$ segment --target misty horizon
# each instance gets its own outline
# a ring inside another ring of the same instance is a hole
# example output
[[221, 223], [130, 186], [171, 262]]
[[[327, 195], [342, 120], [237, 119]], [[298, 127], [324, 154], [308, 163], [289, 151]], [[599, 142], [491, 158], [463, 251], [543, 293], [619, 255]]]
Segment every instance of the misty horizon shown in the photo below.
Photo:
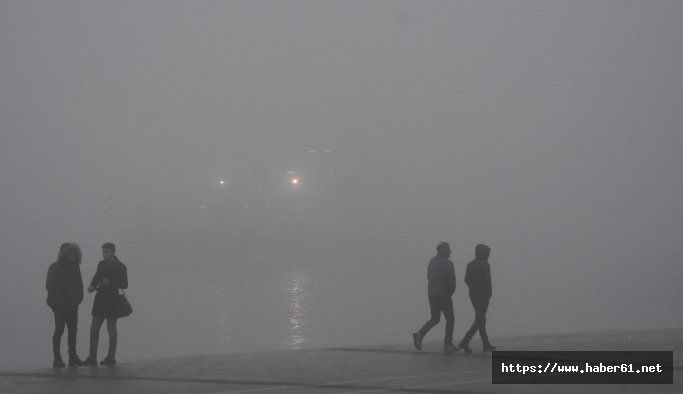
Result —
[[[427, 316], [426, 267], [439, 241], [451, 242], [456, 273], [455, 314], [456, 338], [471, 324], [472, 312], [463, 278], [477, 243], [490, 244], [494, 292], [488, 315], [490, 337], [594, 330], [682, 327], [683, 269], [683, 155], [683, 46], [680, 23], [683, 2], [537, 2], [263, 1], [33, 2], [5, 1], [0, 3], [0, 248], [2, 258], [0, 304], [5, 314], [0, 366], [6, 367], [26, 353], [31, 360], [49, 359], [52, 316], [45, 303], [45, 275], [62, 242], [78, 242], [83, 252], [83, 282], [92, 279], [103, 242], [115, 242], [118, 255], [127, 266], [134, 314], [120, 323], [120, 353], [136, 357], [287, 347], [407, 340]], [[80, 309], [79, 349], [86, 349], [92, 297], [87, 296]], [[289, 323], [294, 312], [305, 323], [299, 332]]]

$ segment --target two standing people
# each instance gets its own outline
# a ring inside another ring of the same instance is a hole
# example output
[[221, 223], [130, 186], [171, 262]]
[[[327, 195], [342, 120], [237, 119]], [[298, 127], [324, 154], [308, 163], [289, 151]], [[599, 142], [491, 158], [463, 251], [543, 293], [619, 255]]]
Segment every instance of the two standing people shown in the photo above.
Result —
[[85, 361], [81, 361], [76, 352], [76, 345], [78, 318], [78, 308], [84, 297], [82, 276], [80, 270], [81, 256], [80, 247], [74, 243], [65, 243], [61, 245], [57, 261], [49, 266], [46, 283], [46, 287], [48, 292], [47, 303], [53, 311], [55, 319], [55, 327], [53, 337], [53, 352], [54, 356], [53, 367], [59, 368], [65, 366], [60, 353], [62, 335], [66, 325], [68, 333], [69, 366], [88, 365], [97, 365], [97, 351], [99, 340], [99, 332], [102, 324], [106, 318], [109, 337], [109, 347], [107, 357], [100, 363], [107, 366], [116, 364], [115, 356], [117, 344], [116, 313], [116, 299], [119, 289], [124, 289], [128, 287], [127, 271], [126, 267], [115, 255], [115, 245], [111, 243], [102, 244], [103, 260], [99, 262], [96, 272], [88, 289], [89, 292], [97, 291], [92, 311], [92, 320], [90, 332], [90, 349], [89, 356]]
[[[418, 332], [413, 333], [413, 342], [416, 349], [421, 350], [423, 337], [440, 321], [440, 316], [443, 312], [446, 322], [446, 327], [444, 339], [444, 352], [448, 353], [459, 350], [452, 342], [454, 323], [452, 296], [456, 287], [456, 281], [453, 262], [449, 259], [451, 252], [449, 243], [442, 242], [437, 245], [437, 256], [431, 259], [428, 266], [428, 295], [431, 313], [431, 317]], [[490, 344], [485, 325], [486, 319], [485, 317], [492, 291], [490, 268], [488, 261], [490, 250], [488, 246], [480, 244], [475, 247], [475, 259], [468, 264], [466, 273], [465, 282], [468, 286], [470, 298], [475, 310], [475, 321], [459, 345], [465, 352], [470, 353], [469, 342], [475, 333], [479, 330], [484, 346], [485, 353], [496, 349]]]

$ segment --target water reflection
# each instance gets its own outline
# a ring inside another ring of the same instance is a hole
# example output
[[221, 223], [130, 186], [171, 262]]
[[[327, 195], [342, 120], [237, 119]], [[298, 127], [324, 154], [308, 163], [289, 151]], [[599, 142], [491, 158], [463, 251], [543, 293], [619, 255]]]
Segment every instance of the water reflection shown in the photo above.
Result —
[[219, 323], [222, 338], [226, 343], [230, 343], [230, 331], [228, 319], [229, 313], [229, 308], [228, 283], [224, 282], [219, 284], [215, 284], [211, 287], [211, 291], [213, 294], [213, 298], [217, 304], [218, 310], [217, 316]]
[[309, 289], [312, 283], [311, 277], [308, 272], [300, 270], [293, 270], [286, 273], [283, 278], [283, 290], [285, 293], [287, 303], [289, 327], [288, 346], [294, 349], [300, 349], [307, 341], [307, 332], [309, 316], [307, 316], [307, 310], [309, 294]]
[[311, 341], [311, 290], [315, 285], [314, 275], [309, 270], [283, 270], [278, 273], [250, 272], [235, 272], [218, 275], [212, 274], [211, 279], [205, 278], [204, 282], [213, 282], [207, 289], [206, 296], [211, 299], [210, 305], [207, 309], [208, 316], [200, 318], [211, 322], [209, 332], [218, 342], [213, 349], [230, 350], [283, 348], [300, 349]]

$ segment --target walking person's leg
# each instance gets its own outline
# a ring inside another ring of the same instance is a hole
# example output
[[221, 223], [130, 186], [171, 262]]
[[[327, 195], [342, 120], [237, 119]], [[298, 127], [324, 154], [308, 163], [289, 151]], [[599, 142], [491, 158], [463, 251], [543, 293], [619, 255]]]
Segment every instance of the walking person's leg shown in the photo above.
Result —
[[447, 299], [442, 300], [442, 312], [446, 321], [445, 333], [444, 340], [444, 352], [450, 352], [460, 350], [454, 346], [452, 342], [453, 338], [454, 324], [454, 312], [452, 300], [449, 296]]
[[478, 323], [478, 330], [483, 344], [488, 342], [488, 338], [485, 325], [486, 321], [486, 312], [488, 308], [488, 299], [480, 299], [476, 300], [475, 307], [475, 319]]
[[435, 326], [440, 322], [441, 308], [441, 304], [438, 299], [433, 298], [429, 298], [431, 319], [427, 321], [419, 331], [422, 338]]
[[441, 302], [435, 298], [429, 297], [429, 301], [431, 318], [427, 321], [419, 331], [413, 334], [413, 338], [415, 347], [419, 350], [421, 350], [421, 346], [422, 340], [431, 329], [440, 322], [441, 308]]
[[491, 345], [488, 336], [486, 326], [486, 314], [488, 309], [489, 303], [490, 298], [483, 298], [477, 301], [477, 305], [475, 308], [475, 315], [479, 323], [479, 332], [483, 345], [483, 350], [486, 352], [495, 350], [495, 347]]
[[452, 339], [454, 328], [454, 317], [453, 304], [451, 299], [447, 299], [449, 300], [444, 300], [442, 307], [442, 312], [446, 321], [444, 341], [445, 344], [449, 344], [452, 343]]
[[469, 343], [472, 338], [479, 329], [480, 322], [477, 316], [477, 303], [474, 298], [470, 298], [472, 304], [475, 311], [475, 318], [470, 328], [466, 333], [462, 340], [460, 341], [459, 346], [461, 348], [467, 353], [471, 353], [473, 351], [469, 347]]

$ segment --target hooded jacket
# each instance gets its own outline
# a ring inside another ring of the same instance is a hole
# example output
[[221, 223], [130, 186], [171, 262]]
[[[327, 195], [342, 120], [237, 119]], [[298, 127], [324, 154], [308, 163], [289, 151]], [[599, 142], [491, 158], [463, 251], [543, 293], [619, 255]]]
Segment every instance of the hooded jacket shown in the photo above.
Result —
[[428, 293], [429, 297], [434, 298], [449, 297], [454, 293], [456, 286], [456, 279], [454, 269], [454, 265], [452, 261], [446, 257], [438, 255], [431, 259], [428, 265]]
[[47, 296], [47, 303], [53, 311], [57, 308], [71, 308], [76, 307], [81, 304], [84, 296], [82, 276], [79, 262], [68, 262], [64, 256], [73, 251], [74, 246], [67, 246], [64, 250], [60, 251], [60, 258], [49, 266], [46, 282]]
[[486, 245], [480, 244], [475, 247], [475, 259], [467, 264], [465, 282], [469, 288], [469, 296], [472, 298], [490, 298], [492, 295], [492, 286], [490, 270], [490, 264], [487, 262], [490, 254], [490, 248]]

